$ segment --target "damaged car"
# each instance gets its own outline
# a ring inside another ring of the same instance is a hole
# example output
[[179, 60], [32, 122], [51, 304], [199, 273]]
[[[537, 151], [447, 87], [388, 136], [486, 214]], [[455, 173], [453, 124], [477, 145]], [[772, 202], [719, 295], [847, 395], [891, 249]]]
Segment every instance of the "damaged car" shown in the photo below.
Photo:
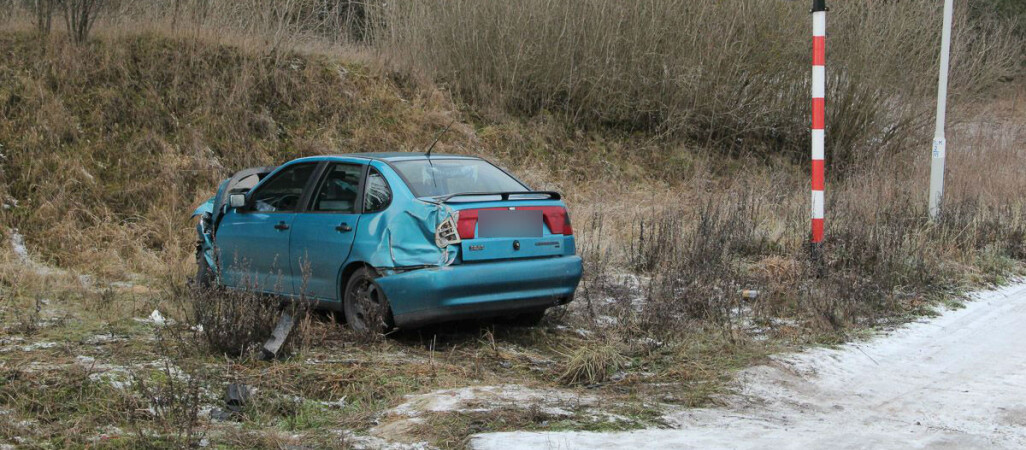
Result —
[[571, 302], [582, 274], [582, 259], [576, 255], [574, 234], [568, 211], [559, 193], [534, 191], [518, 179], [484, 159], [468, 156], [409, 153], [384, 153], [307, 157], [280, 166], [244, 169], [221, 183], [215, 196], [197, 208], [197, 284], [287, 297], [343, 313], [348, 324], [354, 329], [379, 331], [462, 319], [507, 318], [526, 325], [539, 322], [548, 308]]

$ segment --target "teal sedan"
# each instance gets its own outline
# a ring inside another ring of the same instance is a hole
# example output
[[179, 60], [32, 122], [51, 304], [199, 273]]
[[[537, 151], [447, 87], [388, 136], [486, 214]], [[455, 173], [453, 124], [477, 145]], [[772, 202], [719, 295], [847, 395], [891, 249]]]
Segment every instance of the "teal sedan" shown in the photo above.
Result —
[[401, 153], [322, 155], [298, 159], [277, 167], [261, 167], [243, 170], [221, 183], [215, 196], [197, 208], [197, 282], [204, 286], [216, 286], [290, 298], [341, 312], [353, 329], [378, 331], [454, 320], [501, 317], [528, 324], [540, 322], [547, 308], [571, 302], [582, 274], [582, 260], [576, 255], [574, 234], [567, 208], [558, 193], [533, 191], [511, 174], [480, 158], [452, 155]]

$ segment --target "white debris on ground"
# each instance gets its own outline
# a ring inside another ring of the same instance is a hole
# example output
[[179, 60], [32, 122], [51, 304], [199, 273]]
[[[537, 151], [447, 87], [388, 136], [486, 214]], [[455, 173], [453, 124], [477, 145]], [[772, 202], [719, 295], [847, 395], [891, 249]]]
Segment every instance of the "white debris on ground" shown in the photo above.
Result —
[[149, 320], [153, 323], [159, 325], [164, 325], [166, 322], [166, 320], [159, 311], [155, 309], [149, 316]]
[[148, 317], [144, 318], [133, 318], [137, 322], [144, 323], [148, 323], [160, 326], [168, 324], [174, 322], [171, 320], [166, 318], [161, 314], [159, 310], [155, 309]]
[[729, 448], [1026, 448], [1026, 345], [1026, 283], [979, 295], [963, 309], [948, 311], [939, 317], [914, 323], [867, 342], [850, 344], [837, 349], [818, 349], [775, 358], [771, 364], [745, 370], [739, 375], [740, 389], [725, 408], [684, 410], [671, 413], [664, 418], [675, 429], [650, 429], [627, 432], [516, 432], [483, 434], [472, 437], [471, 448], [500, 449]]

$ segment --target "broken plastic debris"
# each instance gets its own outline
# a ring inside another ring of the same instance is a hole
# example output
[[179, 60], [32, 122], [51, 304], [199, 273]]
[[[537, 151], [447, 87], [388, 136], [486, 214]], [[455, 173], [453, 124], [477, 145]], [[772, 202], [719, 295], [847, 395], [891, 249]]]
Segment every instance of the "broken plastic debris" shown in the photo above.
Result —
[[226, 405], [229, 410], [236, 413], [241, 412], [246, 403], [248, 403], [250, 396], [250, 390], [245, 384], [237, 383], [230, 383], [228, 387], [226, 395]]
[[267, 360], [276, 358], [280, 349], [285, 342], [294, 325], [294, 321], [291, 315], [287, 313], [282, 313], [278, 323], [273, 331], [271, 336], [265, 343], [262, 349], [262, 359]]
[[160, 325], [164, 325], [166, 322], [166, 320], [156, 308], [150, 315], [149, 318], [154, 324]]

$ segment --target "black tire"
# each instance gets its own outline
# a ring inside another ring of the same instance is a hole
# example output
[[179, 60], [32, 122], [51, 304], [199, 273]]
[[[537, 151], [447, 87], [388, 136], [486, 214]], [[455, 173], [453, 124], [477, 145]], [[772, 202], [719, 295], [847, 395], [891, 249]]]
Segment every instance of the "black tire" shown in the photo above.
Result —
[[197, 272], [194, 281], [195, 286], [202, 289], [208, 289], [212, 287], [214, 282], [214, 274], [205, 257], [201, 253], [197, 253]]
[[394, 329], [394, 324], [389, 303], [384, 292], [374, 281], [377, 277], [373, 270], [365, 267], [359, 269], [350, 276], [343, 292], [344, 297], [343, 306], [346, 321], [353, 330], [361, 332], [369, 332], [384, 333]]

